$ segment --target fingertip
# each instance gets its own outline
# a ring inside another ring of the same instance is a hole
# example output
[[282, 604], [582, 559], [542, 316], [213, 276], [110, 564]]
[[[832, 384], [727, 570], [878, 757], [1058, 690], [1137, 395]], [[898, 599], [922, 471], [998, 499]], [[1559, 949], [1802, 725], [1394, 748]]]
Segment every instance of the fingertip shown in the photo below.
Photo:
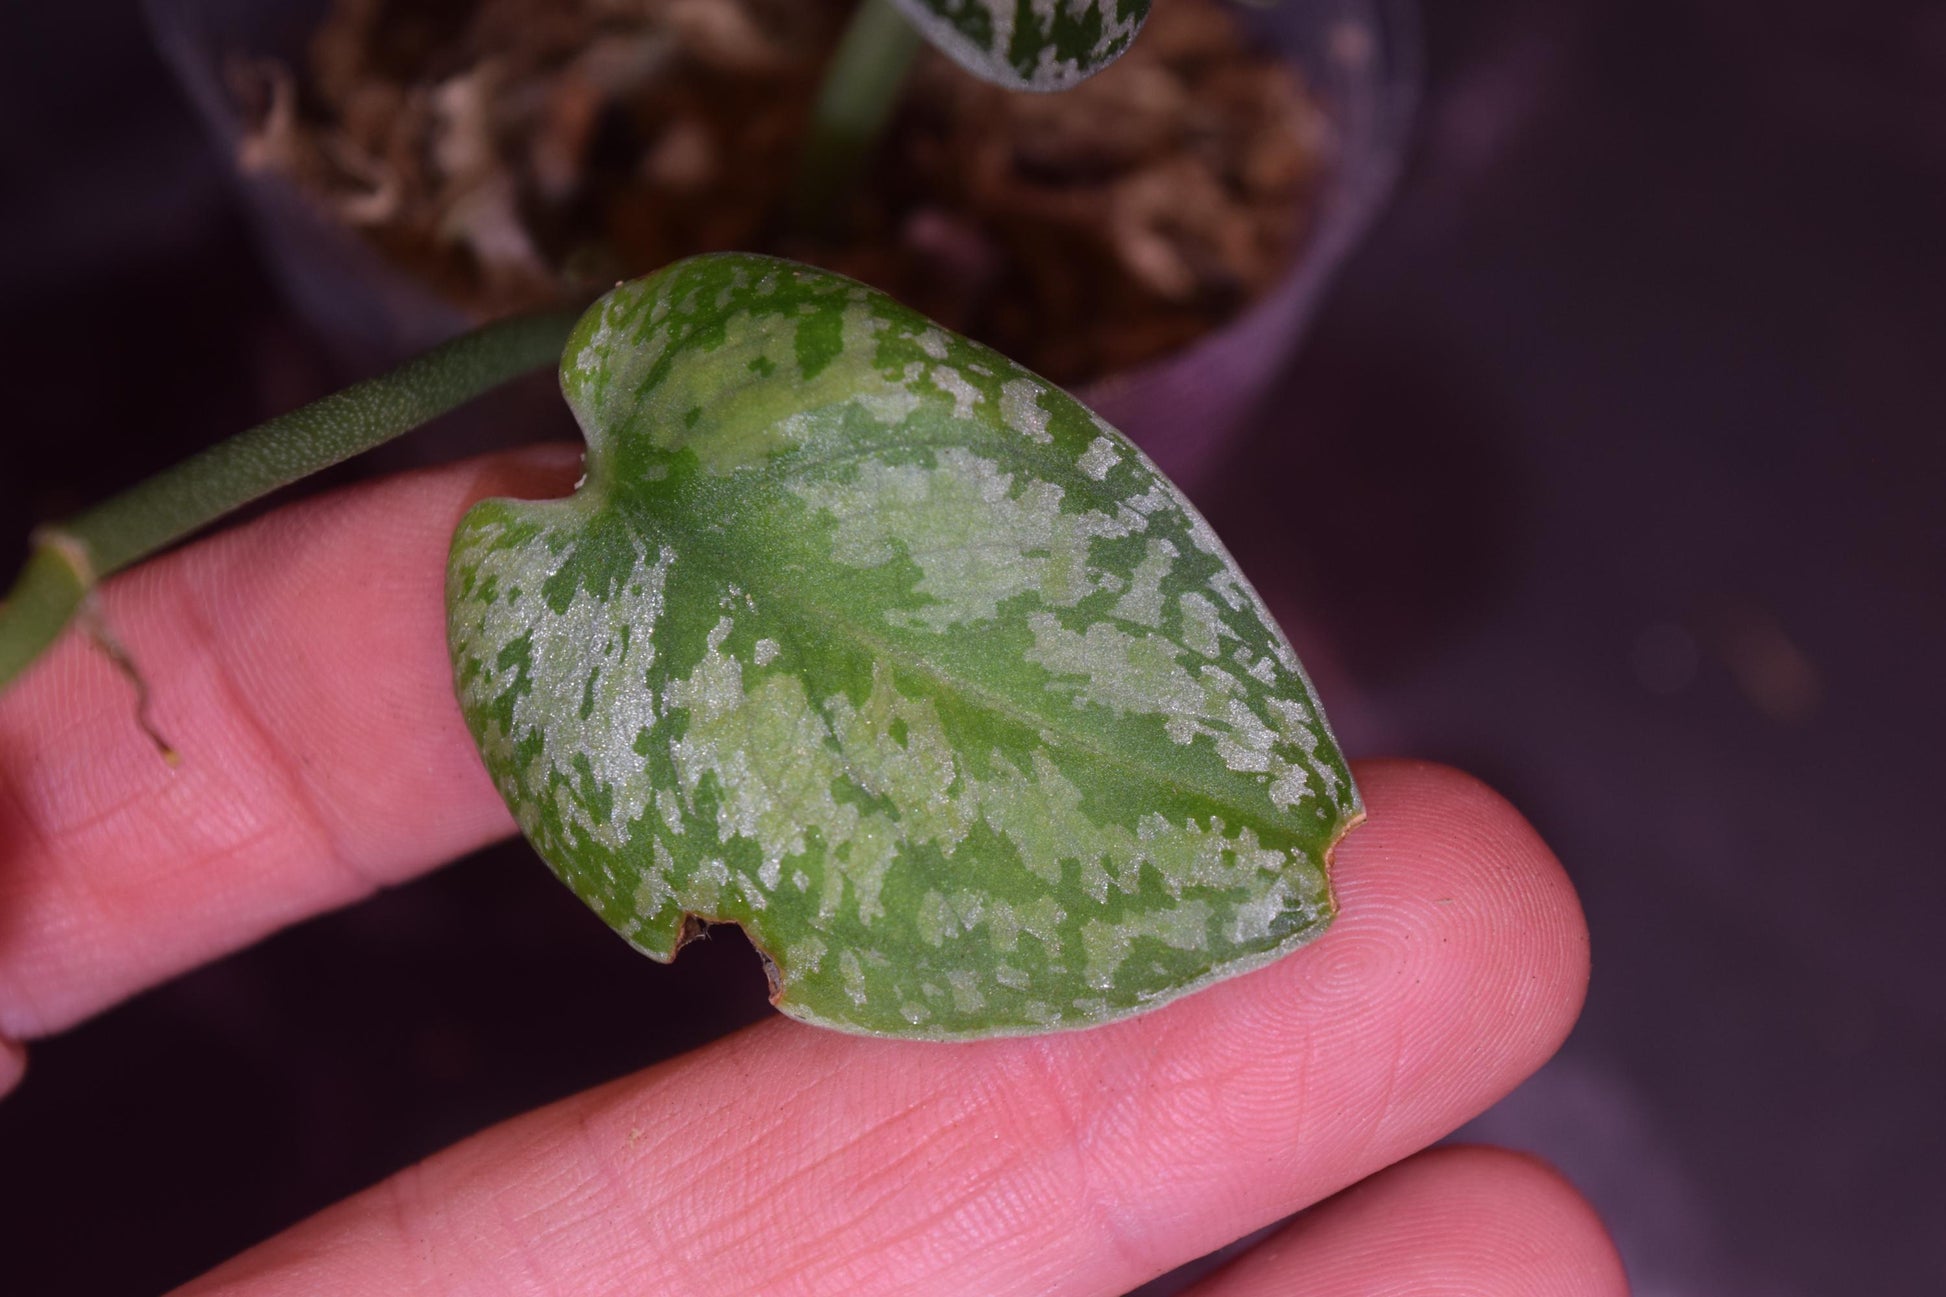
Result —
[[1545, 1159], [1530, 1153], [1486, 1145], [1455, 1144], [1427, 1151], [1397, 1168], [1403, 1184], [1426, 1197], [1448, 1200], [1455, 1219], [1470, 1228], [1499, 1233], [1506, 1239], [1546, 1241], [1558, 1265], [1581, 1281], [1579, 1286], [1557, 1289], [1576, 1293], [1626, 1293], [1627, 1285], [1621, 1256], [1597, 1211], [1563, 1173]]
[[1195, 1291], [1192, 1297], [1259, 1297], [1289, 1291], [1292, 1278], [1302, 1276], [1306, 1292], [1323, 1297], [1438, 1291], [1490, 1292], [1497, 1297], [1627, 1297], [1628, 1281], [1619, 1253], [1595, 1210], [1558, 1171], [1535, 1157], [1491, 1147], [1453, 1146], [1421, 1153], [1318, 1205]]
[[1355, 771], [1366, 800], [1367, 820], [1342, 843], [1332, 873], [1343, 917], [1355, 924], [1361, 912], [1397, 915], [1402, 909], [1432, 910], [1471, 939], [1463, 944], [1482, 985], [1499, 989], [1505, 1020], [1524, 1023], [1533, 1034], [1536, 1066], [1558, 1048], [1582, 1010], [1590, 973], [1589, 935], [1580, 901], [1562, 864], [1523, 815], [1500, 792], [1468, 773], [1433, 762], [1394, 759], [1359, 763]]
[[1356, 762], [1353, 769], [1366, 802], [1367, 820], [1344, 841], [1348, 850], [1363, 837], [1362, 849], [1398, 845], [1398, 840], [1433, 840], [1449, 851], [1463, 851], [1480, 858], [1497, 859], [1512, 868], [1531, 868], [1542, 874], [1558, 871], [1558, 863], [1526, 819], [1502, 794], [1474, 775], [1442, 763], [1413, 759], [1390, 758]]

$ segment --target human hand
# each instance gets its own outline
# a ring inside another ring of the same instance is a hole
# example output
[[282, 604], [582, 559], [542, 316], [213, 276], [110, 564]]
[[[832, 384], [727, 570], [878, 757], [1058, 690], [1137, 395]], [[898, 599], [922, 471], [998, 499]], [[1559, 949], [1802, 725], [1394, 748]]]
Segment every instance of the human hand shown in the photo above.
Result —
[[[1275, 964], [1137, 1018], [1084, 1032], [948, 1046], [856, 1039], [778, 1019], [484, 1132], [303, 1223], [190, 1286], [194, 1293], [1024, 1293], [1114, 1294], [1310, 1204], [1329, 1199], [1193, 1292], [1203, 1295], [1453, 1292], [1599, 1295], [1626, 1291], [1612, 1247], [1587, 1206], [1548, 1170], [1484, 1148], [1420, 1151], [1507, 1092], [1554, 1051], [1578, 1014], [1588, 970], [1585, 931], [1573, 891], [1545, 848], [1506, 803], [1466, 777], [1428, 765], [1377, 762], [1358, 768], [1372, 818], [1340, 846], [1334, 875], [1342, 912], [1327, 936]], [[442, 556], [455, 521], [473, 498], [564, 491], [580, 464], [567, 448], [541, 448], [387, 481], [287, 509], [139, 569], [103, 591], [107, 620], [152, 683], [155, 724], [184, 754], [171, 770], [132, 722], [129, 686], [103, 657], [73, 636], [0, 700], [0, 1091], [19, 1078], [21, 1041], [60, 1030], [139, 990], [316, 912], [351, 902], [513, 831], [452, 701], [443, 635]]]

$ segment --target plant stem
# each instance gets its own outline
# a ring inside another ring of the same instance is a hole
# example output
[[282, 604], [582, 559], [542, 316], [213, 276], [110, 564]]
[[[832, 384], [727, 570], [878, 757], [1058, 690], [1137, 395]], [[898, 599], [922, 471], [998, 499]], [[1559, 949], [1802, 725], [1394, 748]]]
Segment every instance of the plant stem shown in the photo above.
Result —
[[833, 220], [839, 199], [853, 186], [888, 122], [901, 85], [923, 38], [888, 0], [861, 0], [828, 66], [814, 108], [793, 196], [793, 213], [801, 230], [826, 232]]
[[38, 530], [30, 558], [0, 610], [0, 687], [4, 687], [54, 641], [99, 579], [152, 554], [259, 497], [390, 440], [528, 371], [557, 363], [578, 312], [561, 312], [496, 322], [437, 347], [394, 370], [277, 417], [203, 451], [62, 524]]

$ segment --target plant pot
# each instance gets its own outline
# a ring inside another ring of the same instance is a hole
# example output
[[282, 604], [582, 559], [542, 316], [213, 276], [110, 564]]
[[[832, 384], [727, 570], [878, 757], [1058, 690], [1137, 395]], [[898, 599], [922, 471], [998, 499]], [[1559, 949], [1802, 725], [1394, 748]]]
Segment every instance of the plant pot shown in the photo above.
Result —
[[1277, 287], [1224, 327], [1171, 356], [1089, 384], [1076, 395], [1134, 441], [1191, 496], [1219, 470], [1295, 350], [1335, 276], [1389, 195], [1408, 139], [1419, 88], [1418, 28], [1411, 0], [1280, 0], [1269, 8], [1245, 7], [1246, 26], [1298, 67], [1332, 125], [1327, 180], [1316, 202], [1312, 227], [1297, 258]]
[[[1295, 64], [1330, 122], [1324, 185], [1311, 199], [1311, 221], [1303, 249], [1278, 285], [1228, 324], [1173, 355], [1080, 387], [1076, 394], [1139, 444], [1170, 476], [1192, 492], [1217, 469], [1292, 351], [1333, 277], [1390, 189], [1407, 133], [1417, 89], [1417, 33], [1409, 0], [1285, 0], [1271, 7], [1239, 6], [1241, 20], [1257, 40]], [[372, 369], [426, 348], [470, 327], [463, 312], [388, 262], [354, 233], [329, 219], [292, 184], [274, 175], [232, 172], [269, 266], [295, 312], [353, 366]], [[144, 0], [155, 39], [220, 147], [235, 158], [245, 135], [244, 122], [226, 89], [223, 70], [233, 57], [270, 57], [295, 67], [329, 0]]]

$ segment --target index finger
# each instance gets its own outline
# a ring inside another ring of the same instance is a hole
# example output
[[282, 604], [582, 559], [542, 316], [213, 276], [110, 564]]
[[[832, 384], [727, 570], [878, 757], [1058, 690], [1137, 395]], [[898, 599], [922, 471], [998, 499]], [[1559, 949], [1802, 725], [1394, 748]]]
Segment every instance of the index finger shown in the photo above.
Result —
[[443, 555], [457, 518], [482, 496], [559, 494], [579, 469], [578, 448], [549, 445], [400, 477], [297, 505], [184, 549], [113, 581], [100, 593], [103, 619], [149, 683], [152, 723], [181, 756], [168, 766], [137, 724], [134, 692], [106, 656], [72, 633], [0, 699], [0, 1038], [22, 1039], [57, 1031], [145, 987], [315, 913], [354, 901], [513, 831], [510, 819], [476, 758], [453, 696], [444, 642]]

